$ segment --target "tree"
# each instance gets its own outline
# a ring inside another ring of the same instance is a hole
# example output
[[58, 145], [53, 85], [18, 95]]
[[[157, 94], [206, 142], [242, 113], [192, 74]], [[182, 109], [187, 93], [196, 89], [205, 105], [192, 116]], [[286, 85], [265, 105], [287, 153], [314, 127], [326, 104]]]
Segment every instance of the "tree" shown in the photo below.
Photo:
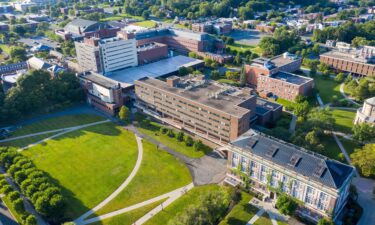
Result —
[[353, 133], [353, 139], [354, 139], [361, 142], [367, 141], [368, 142], [375, 140], [375, 127], [374, 127], [367, 123], [360, 123], [355, 125], [354, 125], [352, 129]]
[[290, 197], [285, 194], [283, 194], [279, 196], [276, 203], [276, 206], [282, 214], [287, 215], [293, 215], [298, 206], [297, 202]]
[[189, 136], [186, 136], [185, 143], [187, 146], [192, 146], [194, 144], [194, 140]]
[[343, 82], [345, 78], [345, 74], [343, 73], [339, 73], [339, 75], [338, 73], [334, 79], [337, 83], [342, 83]]
[[123, 121], [127, 121], [129, 119], [130, 113], [129, 109], [125, 106], [123, 104], [123, 107], [122, 105], [118, 114], [119, 118]]
[[215, 70], [211, 71], [211, 73], [210, 77], [213, 81], [214, 80], [220, 79], [221, 76], [219, 71], [218, 70]]
[[142, 16], [145, 20], [149, 19], [150, 13], [147, 9], [146, 11], [144, 11], [142, 12]]
[[240, 53], [238, 52], [234, 60], [234, 63], [237, 65], [241, 65], [242, 61]]
[[184, 132], [181, 131], [177, 133], [176, 139], [180, 142], [182, 142], [184, 139]]
[[238, 81], [240, 77], [240, 73], [235, 71], [226, 71], [225, 74], [226, 78], [230, 80], [237, 81]]
[[241, 68], [240, 77], [240, 84], [241, 86], [245, 86], [247, 82], [247, 78], [246, 74], [245, 69], [244, 67]]
[[26, 225], [37, 225], [37, 220], [35, 216], [33, 215], [28, 215], [25, 220], [23, 224]]
[[375, 175], [375, 144], [371, 143], [373, 144], [367, 144], [361, 149], [356, 149], [355, 152], [350, 155], [352, 160], [352, 162], [360, 171], [362, 175], [367, 177]]
[[309, 105], [307, 101], [304, 101], [304, 102], [296, 104], [293, 111], [295, 115], [303, 119], [306, 117], [309, 111]]
[[10, 56], [13, 61], [13, 62], [17, 63], [15, 62], [22, 62], [26, 60], [27, 59], [26, 55], [27, 53], [25, 49], [21, 47], [15, 46], [16, 47], [11, 47], [10, 52]]
[[203, 145], [201, 141], [200, 140], [196, 140], [198, 141], [195, 141], [193, 147], [195, 151], [198, 151], [202, 149], [203, 147]]
[[17, 199], [12, 202], [13, 208], [14, 208], [16, 212], [21, 213], [23, 213], [25, 210], [24, 206], [24, 202], [22, 198], [19, 198]]

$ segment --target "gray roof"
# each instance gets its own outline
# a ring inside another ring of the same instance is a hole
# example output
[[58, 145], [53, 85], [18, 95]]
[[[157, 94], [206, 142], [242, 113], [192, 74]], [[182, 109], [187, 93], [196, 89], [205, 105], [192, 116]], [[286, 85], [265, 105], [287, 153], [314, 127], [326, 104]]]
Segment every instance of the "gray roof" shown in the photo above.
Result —
[[84, 32], [87, 28], [98, 23], [99, 22], [87, 20], [78, 18], [79, 19], [76, 19], [67, 24], [64, 28], [64, 30], [75, 34], [80, 34], [80, 32]]
[[371, 105], [375, 106], [375, 97], [371, 97], [373, 98], [366, 99], [365, 102]]
[[[250, 130], [236, 140], [231, 143], [232, 145], [250, 152], [287, 169], [302, 175], [331, 188], [339, 189], [348, 177], [352, 175], [354, 171], [353, 167], [325, 157], [317, 153], [311, 152], [299, 147], [275, 138], [260, 133], [253, 130]], [[297, 155], [301, 157], [296, 166], [292, 166], [290, 161], [293, 155]], [[272, 145], [279, 149], [273, 156], [266, 155]], [[323, 169], [323, 173], [318, 177], [315, 173], [320, 164]], [[248, 145], [253, 142], [257, 143], [254, 145], [250, 146]]]

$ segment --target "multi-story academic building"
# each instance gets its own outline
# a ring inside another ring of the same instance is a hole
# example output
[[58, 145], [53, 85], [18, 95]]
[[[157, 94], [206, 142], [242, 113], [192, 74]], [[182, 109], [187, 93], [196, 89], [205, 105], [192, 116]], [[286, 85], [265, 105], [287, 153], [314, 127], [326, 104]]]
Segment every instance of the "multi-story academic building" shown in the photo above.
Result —
[[351, 181], [355, 171], [353, 167], [325, 157], [293, 145], [257, 132], [253, 130], [250, 130], [230, 143], [226, 148], [228, 151], [228, 173], [225, 182], [232, 185], [243, 183], [238, 172], [240, 171], [251, 179], [251, 189], [256, 192], [261, 193], [266, 197], [276, 200], [278, 192], [286, 193], [302, 202], [297, 211], [300, 215], [317, 222], [321, 217], [331, 217], [335, 220], [347, 202]]
[[324, 63], [335, 69], [353, 74], [353, 75], [364, 76], [375, 76], [375, 47], [369, 46], [364, 46], [357, 49], [349, 48], [339, 48], [320, 55], [320, 62]]
[[375, 97], [371, 97], [373, 98], [366, 99], [364, 102], [363, 107], [362, 107], [357, 110], [356, 117], [354, 121], [355, 124], [363, 123], [367, 123], [371, 125], [375, 126]]
[[257, 58], [249, 65], [245, 65], [245, 69], [248, 83], [252, 85], [257, 91], [261, 97], [265, 98], [274, 96], [293, 101], [297, 95], [308, 95], [313, 87], [313, 79], [290, 73], [299, 69], [301, 64], [302, 59], [294, 55], [287, 53], [283, 54], [270, 59], [264, 58]]
[[83, 71], [91, 71], [103, 73], [103, 74], [117, 70], [138, 65], [136, 42], [135, 39], [125, 39], [118, 37], [109, 38], [105, 39], [93, 38], [86, 38], [81, 42], [75, 42], [77, 57], [78, 62]]
[[250, 126], [250, 119], [255, 116], [256, 100], [256, 96], [252, 95], [250, 89], [246, 88], [242, 89], [238, 89], [212, 81], [205, 80], [203, 76], [191, 76], [181, 77], [173, 76], [164, 81], [153, 78], [145, 78], [135, 81], [135, 92], [137, 100], [136, 106], [148, 114], [178, 128], [189, 132], [215, 143], [225, 144], [228, 143], [247, 131]]

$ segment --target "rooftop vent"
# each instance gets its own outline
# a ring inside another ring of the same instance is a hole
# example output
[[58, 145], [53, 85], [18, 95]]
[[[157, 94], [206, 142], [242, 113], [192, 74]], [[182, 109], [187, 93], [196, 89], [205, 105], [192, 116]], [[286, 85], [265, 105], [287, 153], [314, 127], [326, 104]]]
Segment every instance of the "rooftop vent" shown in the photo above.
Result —
[[274, 145], [271, 145], [267, 151], [266, 154], [267, 157], [274, 157], [278, 151], [279, 150], [278, 146]]
[[296, 167], [301, 159], [301, 155], [296, 153], [294, 153], [291, 157], [289, 163], [290, 166]]
[[258, 141], [257, 139], [250, 139], [248, 143], [247, 144], [248, 147], [253, 148], [254, 148], [255, 144], [256, 145]]
[[313, 172], [313, 176], [318, 177], [316, 178], [320, 178], [323, 174], [327, 168], [321, 163], [319, 164], [318, 164], [317, 168], [316, 166]]

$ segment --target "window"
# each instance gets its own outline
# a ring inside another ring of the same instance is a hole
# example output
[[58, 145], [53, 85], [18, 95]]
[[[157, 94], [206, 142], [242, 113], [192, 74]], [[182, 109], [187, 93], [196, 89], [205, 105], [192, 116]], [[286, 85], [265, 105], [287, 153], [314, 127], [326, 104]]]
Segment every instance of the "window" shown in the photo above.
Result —
[[315, 194], [315, 189], [309, 186], [307, 186], [305, 199], [305, 203], [312, 205], [314, 205], [314, 198], [313, 198]]
[[232, 167], [237, 167], [238, 163], [238, 158], [239, 158], [238, 154], [234, 153], [233, 152], [232, 161]]
[[326, 193], [322, 192], [321, 191], [319, 198], [317, 207], [319, 207], [317, 208], [323, 211], [326, 211], [328, 206], [328, 195]]
[[257, 178], [258, 166], [256, 162], [252, 161], [251, 160], [250, 167], [250, 177], [255, 178]]
[[260, 174], [260, 181], [266, 183], [267, 182], [266, 179], [266, 167], [263, 165], [261, 165]]

